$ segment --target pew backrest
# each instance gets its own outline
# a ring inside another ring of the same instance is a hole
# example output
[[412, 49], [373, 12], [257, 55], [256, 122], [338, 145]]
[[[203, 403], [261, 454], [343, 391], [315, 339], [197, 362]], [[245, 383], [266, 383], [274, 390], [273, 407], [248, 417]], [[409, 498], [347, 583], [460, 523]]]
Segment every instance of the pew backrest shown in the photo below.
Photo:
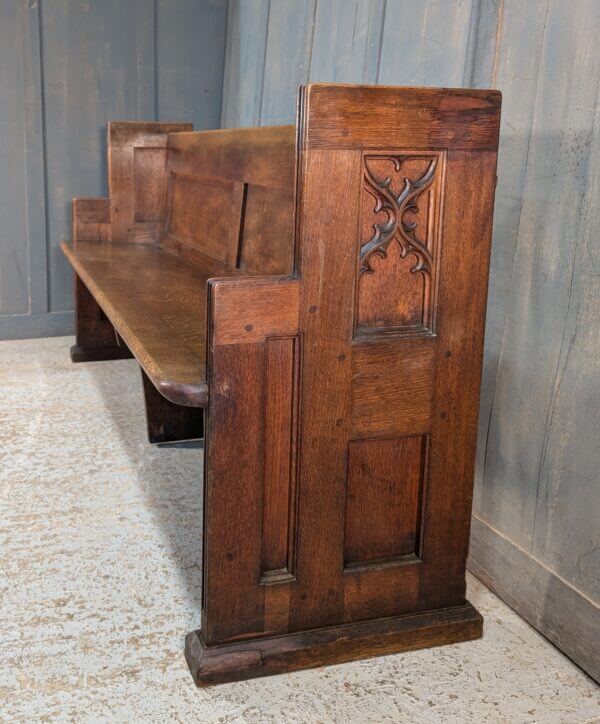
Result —
[[213, 269], [215, 274], [241, 273], [250, 274], [290, 274], [293, 266], [294, 208], [296, 169], [296, 140], [294, 126], [243, 129], [232, 131], [193, 132], [190, 124], [154, 124], [113, 121], [108, 128], [109, 200], [88, 200], [105, 204], [106, 225], [85, 227], [85, 205], [79, 200], [74, 216], [81, 225], [74, 238], [108, 238], [117, 242], [156, 243], [190, 263]]

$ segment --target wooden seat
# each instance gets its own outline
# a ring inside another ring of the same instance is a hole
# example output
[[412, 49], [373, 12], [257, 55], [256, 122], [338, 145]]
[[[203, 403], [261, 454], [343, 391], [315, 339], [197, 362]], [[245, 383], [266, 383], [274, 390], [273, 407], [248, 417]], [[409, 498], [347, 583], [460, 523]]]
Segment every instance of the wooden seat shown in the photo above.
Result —
[[73, 242], [63, 242], [62, 248], [77, 274], [78, 341], [72, 352], [74, 361], [134, 355], [157, 392], [174, 404], [196, 407], [207, 406], [206, 355], [207, 279], [262, 273], [291, 273], [293, 245], [295, 130], [292, 126], [222, 132], [190, 133], [190, 124], [161, 124], [118, 122], [108, 124], [109, 199], [75, 199], [73, 209]]
[[186, 263], [156, 245], [139, 245], [88, 241], [75, 244], [64, 242], [62, 248], [78, 276], [84, 283], [157, 389], [168, 399], [177, 404], [203, 407], [207, 402], [206, 365], [206, 287], [208, 278], [214, 275], [214, 270], [204, 270]]
[[75, 271], [77, 342], [71, 353], [73, 361], [116, 359], [134, 355], [141, 365], [150, 441], [162, 442], [199, 437], [205, 418], [202, 627], [186, 636], [186, 658], [196, 683], [205, 685], [480, 637], [483, 619], [465, 598], [465, 585], [501, 96], [495, 91], [315, 85], [300, 89], [297, 126], [193, 133], [187, 124], [116, 123], [108, 125], [109, 198], [74, 200], [72, 242], [62, 246]]

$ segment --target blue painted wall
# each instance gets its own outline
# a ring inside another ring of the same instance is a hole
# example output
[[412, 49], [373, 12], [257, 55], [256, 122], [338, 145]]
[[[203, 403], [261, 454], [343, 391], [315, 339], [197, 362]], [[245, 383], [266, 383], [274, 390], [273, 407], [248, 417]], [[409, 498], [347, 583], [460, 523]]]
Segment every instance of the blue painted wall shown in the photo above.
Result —
[[70, 203], [72, 196], [100, 196], [106, 194], [105, 127], [106, 120], [184, 120], [193, 122], [197, 129], [218, 127], [220, 123], [227, 6], [226, 0], [0, 0], [0, 339], [70, 333], [73, 329], [72, 276], [57, 246], [70, 235]]

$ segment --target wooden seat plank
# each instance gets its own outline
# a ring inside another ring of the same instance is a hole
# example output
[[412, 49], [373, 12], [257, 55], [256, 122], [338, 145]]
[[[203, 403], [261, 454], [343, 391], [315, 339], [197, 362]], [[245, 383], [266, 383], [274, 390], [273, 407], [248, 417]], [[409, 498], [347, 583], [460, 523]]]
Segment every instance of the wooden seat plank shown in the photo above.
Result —
[[168, 399], [178, 404], [200, 407], [207, 405], [206, 362], [206, 295], [207, 279], [216, 276], [228, 276], [227, 271], [214, 268], [203, 269], [188, 264], [157, 246], [86, 241], [77, 243], [63, 242], [62, 248], [77, 273], [99, 304], [157, 389]]

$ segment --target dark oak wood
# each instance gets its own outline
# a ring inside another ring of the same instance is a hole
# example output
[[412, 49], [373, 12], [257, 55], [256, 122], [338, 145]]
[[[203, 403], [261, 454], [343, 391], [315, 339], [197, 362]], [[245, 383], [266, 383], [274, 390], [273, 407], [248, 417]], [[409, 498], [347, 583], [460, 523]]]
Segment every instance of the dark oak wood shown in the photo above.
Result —
[[78, 241], [106, 241], [110, 240], [111, 231], [110, 220], [110, 202], [108, 198], [93, 198], [87, 199], [79, 198], [73, 200], [72, 209], [72, 239]]
[[205, 407], [202, 629], [189, 635], [185, 654], [198, 684], [217, 683], [481, 636], [481, 618], [465, 600], [465, 567], [468, 542], [501, 96], [495, 91], [316, 85], [301, 89], [297, 126], [194, 133], [177, 131], [165, 124], [110, 124], [110, 200], [79, 200], [74, 207], [75, 243], [62, 245], [77, 274], [82, 340], [100, 355], [121, 339], [142, 365], [150, 440], [188, 439], [196, 433]]
[[196, 440], [204, 438], [203, 409], [195, 407], [186, 407], [171, 402], [159, 392], [142, 368], [141, 368], [147, 423], [148, 438], [150, 443], [163, 443]]
[[496, 151], [498, 146], [501, 93], [496, 90], [425, 88], [315, 84], [306, 87], [303, 103], [305, 113], [310, 115], [310, 123], [302, 127], [301, 146], [308, 148], [371, 148], [481, 150]]
[[74, 275], [75, 293], [76, 329], [76, 344], [71, 347], [70, 354], [72, 362], [100, 361], [132, 358], [132, 354], [96, 301], [94, 297], [88, 290], [80, 277]]
[[207, 399], [206, 368], [206, 283], [212, 272], [185, 263], [175, 256], [154, 245], [93, 242], [81, 242], [74, 245], [63, 241], [62, 249], [78, 275], [159, 391], [174, 403], [195, 406], [205, 406]]
[[[70, 350], [71, 360], [75, 362], [100, 361], [130, 358], [132, 354], [117, 333], [112, 324], [79, 277], [75, 273], [74, 280], [76, 343]], [[107, 241], [110, 237], [110, 209], [108, 197], [98, 199], [74, 199], [72, 212], [72, 237], [74, 241], [100, 240]]]
[[228, 269], [235, 269], [247, 274], [291, 274], [293, 266], [294, 200], [295, 178], [295, 132], [292, 126], [195, 133], [174, 133], [169, 135], [166, 174], [165, 218], [161, 238], [162, 246], [192, 263], [206, 264], [207, 260], [220, 262]]
[[167, 137], [170, 132], [192, 130], [192, 125], [188, 123], [164, 123], [110, 122], [108, 126], [108, 173], [109, 183], [111, 240], [121, 242], [158, 242], [162, 224], [162, 202], [164, 195], [166, 176], [165, 170]]
[[196, 685], [203, 686], [237, 681], [268, 675], [279, 674], [360, 659], [427, 648], [432, 646], [456, 643], [481, 638], [484, 620], [471, 604], [467, 603], [462, 606], [438, 611], [349, 624], [275, 637], [269, 637], [218, 646], [207, 646], [200, 632], [192, 632], [186, 637], [185, 655]]

